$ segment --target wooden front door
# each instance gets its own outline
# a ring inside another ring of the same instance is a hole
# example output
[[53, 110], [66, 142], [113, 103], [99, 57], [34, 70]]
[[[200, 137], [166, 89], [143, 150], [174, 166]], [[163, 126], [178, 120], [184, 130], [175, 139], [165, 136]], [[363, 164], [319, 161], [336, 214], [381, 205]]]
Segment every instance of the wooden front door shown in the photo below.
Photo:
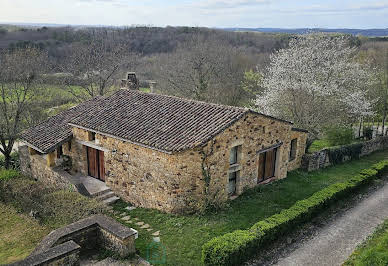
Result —
[[271, 178], [275, 176], [276, 164], [276, 158], [277, 148], [276, 148], [265, 152], [263, 152], [259, 154], [258, 163], [258, 175], [257, 182], [259, 183], [267, 179]]
[[88, 171], [88, 175], [93, 177], [102, 180], [100, 181], [105, 181], [104, 157], [104, 152], [95, 149], [87, 146]]

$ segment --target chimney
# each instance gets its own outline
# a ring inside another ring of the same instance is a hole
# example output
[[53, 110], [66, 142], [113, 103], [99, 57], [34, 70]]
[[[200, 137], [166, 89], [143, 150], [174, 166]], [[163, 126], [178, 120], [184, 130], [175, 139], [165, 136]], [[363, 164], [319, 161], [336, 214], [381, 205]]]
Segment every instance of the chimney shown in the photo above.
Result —
[[139, 82], [136, 76], [136, 73], [134, 72], [128, 72], [126, 76], [126, 79], [123, 79], [121, 82], [121, 86], [122, 88], [126, 88], [132, 90], [139, 90]]

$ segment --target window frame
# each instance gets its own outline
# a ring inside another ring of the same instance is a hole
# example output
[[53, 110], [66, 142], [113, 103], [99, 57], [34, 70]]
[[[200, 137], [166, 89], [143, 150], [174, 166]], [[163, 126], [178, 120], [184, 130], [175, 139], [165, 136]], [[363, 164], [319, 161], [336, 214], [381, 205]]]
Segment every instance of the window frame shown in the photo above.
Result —
[[[229, 152], [229, 165], [234, 165], [238, 164], [241, 158], [241, 155], [242, 145], [238, 145], [231, 147], [231, 148]], [[231, 159], [232, 153], [235, 159], [232, 162]]]
[[298, 142], [298, 138], [295, 138], [291, 140], [290, 144], [289, 161], [292, 161], [296, 159], [297, 155]]
[[[240, 170], [236, 170], [238, 171], [229, 172], [228, 175], [228, 196], [231, 197], [236, 196], [237, 194], [238, 183], [238, 179], [240, 174]], [[231, 181], [233, 181], [234, 179], [234, 191], [231, 193], [229, 190]]]

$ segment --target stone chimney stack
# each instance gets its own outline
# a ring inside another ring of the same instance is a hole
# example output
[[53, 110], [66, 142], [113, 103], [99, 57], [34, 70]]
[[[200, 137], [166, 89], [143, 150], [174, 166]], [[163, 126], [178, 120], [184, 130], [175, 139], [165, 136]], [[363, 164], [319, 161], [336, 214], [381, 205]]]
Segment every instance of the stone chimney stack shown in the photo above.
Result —
[[139, 82], [136, 76], [136, 73], [134, 72], [128, 72], [126, 76], [126, 79], [121, 80], [121, 86], [122, 88], [126, 88], [132, 90], [139, 90]]

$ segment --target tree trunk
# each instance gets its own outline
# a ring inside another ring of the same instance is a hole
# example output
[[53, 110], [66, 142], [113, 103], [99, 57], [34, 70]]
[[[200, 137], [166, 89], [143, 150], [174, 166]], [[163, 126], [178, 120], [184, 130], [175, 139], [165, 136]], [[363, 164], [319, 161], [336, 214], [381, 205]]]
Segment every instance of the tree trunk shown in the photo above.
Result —
[[5, 169], [9, 169], [11, 166], [11, 157], [10, 153], [6, 152], [5, 154], [4, 152], [4, 159], [5, 157], [4, 164]]

